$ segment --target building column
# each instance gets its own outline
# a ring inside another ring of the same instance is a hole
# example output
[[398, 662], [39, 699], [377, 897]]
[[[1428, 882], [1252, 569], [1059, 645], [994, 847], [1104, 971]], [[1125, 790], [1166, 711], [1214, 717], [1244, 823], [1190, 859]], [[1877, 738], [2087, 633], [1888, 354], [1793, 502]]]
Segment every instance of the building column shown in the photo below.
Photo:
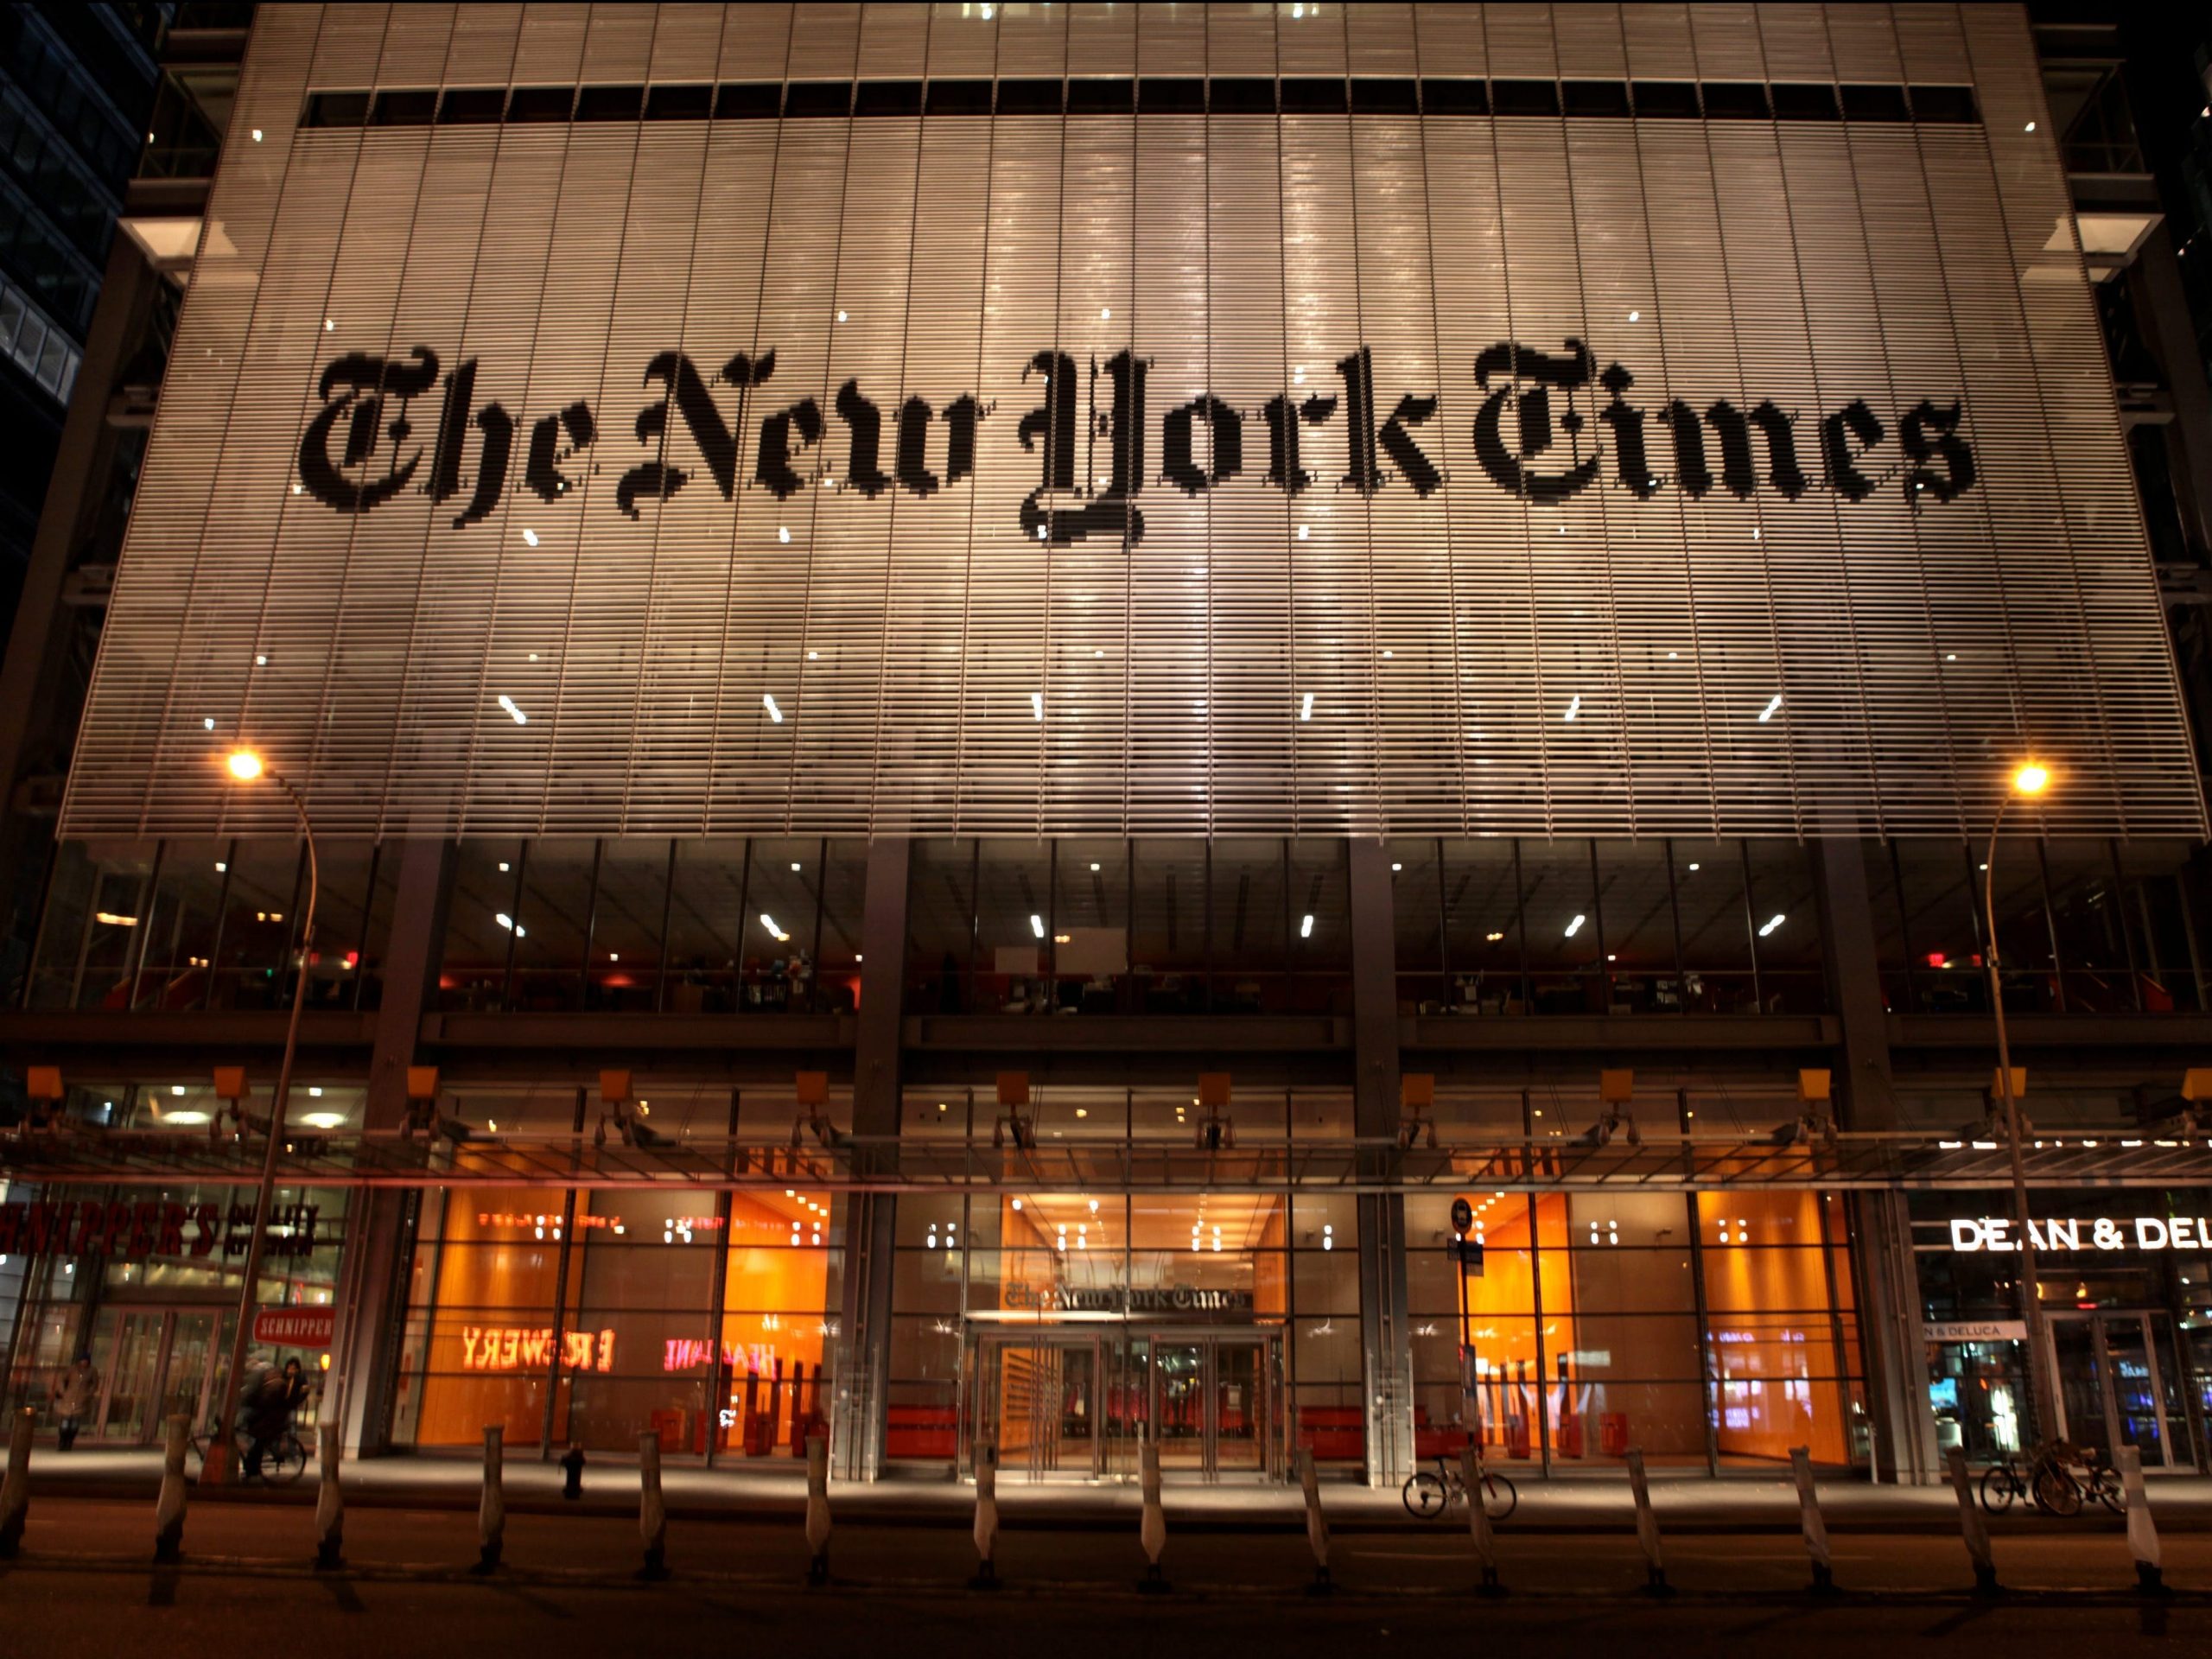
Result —
[[[349, 1455], [375, 1456], [388, 1450], [406, 1294], [406, 1263], [418, 1192], [396, 1188], [357, 1189], [347, 1215], [348, 1247], [339, 1329], [333, 1359], [345, 1385], [340, 1404], [345, 1444]], [[406, 1070], [414, 1063], [423, 1012], [434, 1003], [455, 857], [453, 843], [440, 839], [402, 842], [392, 925], [382, 963], [382, 988], [364, 1109], [364, 1128], [386, 1132], [400, 1127], [407, 1112]]]
[[2169, 224], [2163, 220], [2145, 238], [2125, 276], [2139, 327], [2165, 379], [2173, 416], [2167, 438], [2177, 503], [2188, 539], [2198, 548], [2212, 551], [2212, 387], [2209, 387]]
[[[1355, 838], [1349, 842], [1349, 911], [1351, 932], [1355, 1136], [1370, 1145], [1357, 1160], [1363, 1181], [1380, 1181], [1395, 1175], [1401, 1157], [1395, 1146], [1401, 1117], [1395, 925], [1391, 874], [1386, 851], [1379, 839]], [[1395, 1191], [1363, 1194], [1358, 1201], [1362, 1340], [1364, 1357], [1366, 1478], [1372, 1486], [1396, 1485], [1413, 1470], [1414, 1420], [1410, 1344], [1405, 1313], [1408, 1300], [1403, 1196]]]
[[[1904, 1196], [1895, 1191], [1854, 1193], [1848, 1204], [1851, 1250], [1859, 1273], [1861, 1332], [1877, 1479], [1923, 1484], [1937, 1478], [1935, 1421], [1929, 1395], [1918, 1282]], [[1898, 1127], [1887, 1025], [1862, 844], [1853, 836], [1811, 843], [1827, 985], [1840, 1030], [1840, 1067], [1835, 1093], [1840, 1128], [1872, 1132]]]
[[[865, 880], [861, 987], [854, 1065], [851, 1168], [861, 1179], [895, 1173], [901, 1109], [901, 1052], [911, 842], [887, 837], [870, 842]], [[884, 1440], [894, 1253], [895, 1199], [890, 1193], [860, 1191], [847, 1200], [839, 1365], [836, 1369], [831, 1442], [841, 1478], [872, 1481], [880, 1472]]]

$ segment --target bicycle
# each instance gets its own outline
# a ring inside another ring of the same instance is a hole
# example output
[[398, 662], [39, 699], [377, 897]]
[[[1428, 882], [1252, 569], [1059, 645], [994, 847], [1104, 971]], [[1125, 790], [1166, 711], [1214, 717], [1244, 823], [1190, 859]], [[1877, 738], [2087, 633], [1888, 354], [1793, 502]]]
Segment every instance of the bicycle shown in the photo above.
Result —
[[[1441, 1453], [1435, 1458], [1436, 1473], [1421, 1470], [1408, 1478], [1402, 1489], [1402, 1500], [1410, 1514], [1423, 1519], [1440, 1517], [1467, 1498], [1467, 1490], [1457, 1461]], [[1479, 1475], [1484, 1490], [1484, 1510], [1493, 1522], [1501, 1522], [1511, 1516], [1517, 1506], [1517, 1491], [1510, 1478], [1484, 1465]]]
[[2095, 1452], [2056, 1440], [2037, 1445], [2029, 1454], [2013, 1453], [1985, 1471], [1980, 1485], [1980, 1501], [1987, 1512], [2000, 1515], [2022, 1498], [2048, 1514], [2062, 1516], [2077, 1516], [2091, 1498], [2113, 1514], [2124, 1513], [2125, 1500], [2117, 1470]]
[[[288, 1426], [277, 1437], [266, 1443], [257, 1477], [269, 1485], [289, 1485], [301, 1479], [308, 1463], [308, 1452], [294, 1430]], [[232, 1437], [232, 1467], [238, 1471], [238, 1478], [243, 1483], [253, 1445], [252, 1437], [241, 1428]], [[207, 1429], [194, 1430], [188, 1442], [189, 1451], [199, 1458], [201, 1468], [206, 1469]]]

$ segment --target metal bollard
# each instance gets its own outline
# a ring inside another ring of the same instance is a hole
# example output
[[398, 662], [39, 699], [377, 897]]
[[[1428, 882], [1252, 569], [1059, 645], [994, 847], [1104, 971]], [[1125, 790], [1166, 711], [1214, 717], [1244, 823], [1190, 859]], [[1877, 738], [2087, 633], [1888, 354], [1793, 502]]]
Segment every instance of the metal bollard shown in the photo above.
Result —
[[640, 1465], [640, 1531], [643, 1542], [643, 1563], [639, 1576], [645, 1580], [657, 1580], [667, 1577], [665, 1560], [666, 1512], [662, 1492], [659, 1435], [654, 1431], [645, 1431], [639, 1435]]
[[471, 1571], [480, 1575], [493, 1573], [500, 1564], [505, 1514], [503, 1484], [503, 1426], [487, 1425], [483, 1429], [484, 1461], [479, 1522], [480, 1560]]
[[190, 1438], [190, 1421], [187, 1414], [171, 1414], [167, 1422], [163, 1477], [157, 1498], [155, 1560], [167, 1564], [180, 1560], [187, 1503], [184, 1466]]
[[1305, 1505], [1306, 1536], [1316, 1562], [1315, 1576], [1307, 1591], [1312, 1594], [1327, 1594], [1333, 1591], [1330, 1564], [1330, 1538], [1326, 1522], [1321, 1507], [1316, 1468], [1311, 1447], [1300, 1447], [1296, 1454], [1296, 1465]]
[[10, 1426], [10, 1459], [4, 1481], [0, 1481], [0, 1559], [12, 1559], [17, 1556], [28, 1513], [29, 1460], [35, 1414], [33, 1408], [24, 1407], [16, 1414]]
[[828, 1545], [831, 1532], [831, 1518], [827, 1490], [829, 1445], [827, 1435], [816, 1432], [806, 1440], [807, 1471], [807, 1495], [804, 1518], [804, 1537], [812, 1554], [807, 1580], [810, 1585], [826, 1585], [829, 1581]]
[[580, 1501], [582, 1497], [582, 1477], [586, 1463], [585, 1456], [580, 1445], [572, 1443], [568, 1452], [558, 1462], [564, 1476], [562, 1497], [565, 1501]]
[[1832, 1552], [1815, 1486], [1808, 1447], [1800, 1446], [1790, 1450], [1791, 1466], [1800, 1503], [1802, 1528], [1811, 1560], [1812, 1590], [1816, 1595], [1834, 1592]]
[[999, 1522], [995, 1491], [997, 1455], [995, 1445], [979, 1439], [976, 1449], [976, 1498], [973, 1535], [979, 1558], [978, 1571], [969, 1582], [971, 1588], [987, 1590], [998, 1588], [995, 1559]]
[[1139, 1540], [1147, 1554], [1148, 1564], [1137, 1588], [1143, 1593], [1165, 1593], [1170, 1587], [1161, 1573], [1160, 1560], [1167, 1535], [1160, 1495], [1160, 1471], [1158, 1445], [1147, 1438], [1140, 1445], [1140, 1471], [1142, 1508]]
[[2163, 1582], [2161, 1550], [2156, 1528], [2147, 1503], [2139, 1447], [2125, 1445], [2118, 1450], [2117, 1459], [2125, 1497], [2127, 1541], [2135, 1564], [2139, 1591], [2145, 1595], [2162, 1597], [2173, 1593]]
[[1471, 1440], [1461, 1450], [1461, 1471], [1468, 1498], [1470, 1535], [1480, 1574], [1479, 1587], [1481, 1593], [1494, 1595], [1501, 1592], [1491, 1521], [1484, 1503], [1484, 1478], [1479, 1447]]
[[315, 1515], [317, 1537], [316, 1571], [332, 1570], [342, 1566], [343, 1500], [340, 1482], [342, 1439], [340, 1425], [333, 1420], [321, 1425], [317, 1447], [320, 1467], [320, 1481]]
[[1673, 1592], [1668, 1580], [1658, 1527], [1649, 1497], [1644, 1459], [1640, 1449], [1630, 1449], [1625, 1455], [1635, 1503], [1638, 1541], [1647, 1562], [1647, 1592], [1664, 1596]]
[[1993, 1594], [1999, 1590], [1986, 1522], [1976, 1503], [1963, 1450], [1955, 1446], [1947, 1452], [1947, 1472], [1959, 1505], [1964, 1543], [1974, 1567], [1976, 1594]]

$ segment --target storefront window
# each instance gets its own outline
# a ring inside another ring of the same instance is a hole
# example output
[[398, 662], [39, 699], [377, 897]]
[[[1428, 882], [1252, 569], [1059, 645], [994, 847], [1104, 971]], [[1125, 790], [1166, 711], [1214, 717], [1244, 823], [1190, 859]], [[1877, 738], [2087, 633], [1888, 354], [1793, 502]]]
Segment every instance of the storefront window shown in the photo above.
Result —
[[[1408, 1280], [1414, 1339], [1418, 1454], [1450, 1454], [1472, 1435], [1498, 1460], [1547, 1460], [1553, 1470], [1617, 1459], [1634, 1446], [1656, 1465], [1786, 1462], [1791, 1446], [1808, 1445], [1816, 1462], [1843, 1467], [1866, 1460], [1854, 1313], [1840, 1240], [1825, 1236], [1827, 1198], [1814, 1194], [1538, 1194], [1467, 1192], [1484, 1262], [1462, 1277], [1450, 1253], [1449, 1196], [1424, 1194], [1407, 1198]], [[1464, 1351], [1450, 1341], [1452, 1330], [1464, 1330]]]
[[475, 1444], [486, 1423], [504, 1423], [509, 1445], [577, 1444], [591, 1450], [634, 1451], [639, 1432], [656, 1433], [665, 1452], [722, 1457], [802, 1455], [807, 1436], [827, 1427], [843, 1246], [842, 1198], [794, 1188], [786, 1196], [598, 1190], [571, 1195], [563, 1189], [454, 1189], [426, 1196], [412, 1265], [395, 1438], [423, 1446]]

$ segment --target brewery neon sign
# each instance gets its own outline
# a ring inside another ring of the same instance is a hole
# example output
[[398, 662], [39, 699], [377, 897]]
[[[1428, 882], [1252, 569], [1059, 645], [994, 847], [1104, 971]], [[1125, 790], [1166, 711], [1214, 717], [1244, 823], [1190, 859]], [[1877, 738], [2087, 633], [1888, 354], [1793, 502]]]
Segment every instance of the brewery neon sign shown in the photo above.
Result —
[[[2033, 1249], [2055, 1253], [2136, 1249], [2148, 1251], [2212, 1250], [2212, 1218], [2183, 1217], [2138, 1218], [2084, 1217], [2030, 1219], [2029, 1239]], [[2018, 1251], [2018, 1223], [2006, 1218], [1986, 1217], [1955, 1217], [1949, 1221], [1952, 1249], [1963, 1253]]]
[[[463, 1345], [462, 1370], [480, 1372], [543, 1370], [549, 1363], [554, 1350], [555, 1333], [550, 1328], [485, 1327], [470, 1325], [461, 1327], [459, 1333]], [[569, 1371], [611, 1372], [613, 1369], [615, 1332], [610, 1328], [597, 1332], [564, 1331], [559, 1333], [561, 1363]]]

